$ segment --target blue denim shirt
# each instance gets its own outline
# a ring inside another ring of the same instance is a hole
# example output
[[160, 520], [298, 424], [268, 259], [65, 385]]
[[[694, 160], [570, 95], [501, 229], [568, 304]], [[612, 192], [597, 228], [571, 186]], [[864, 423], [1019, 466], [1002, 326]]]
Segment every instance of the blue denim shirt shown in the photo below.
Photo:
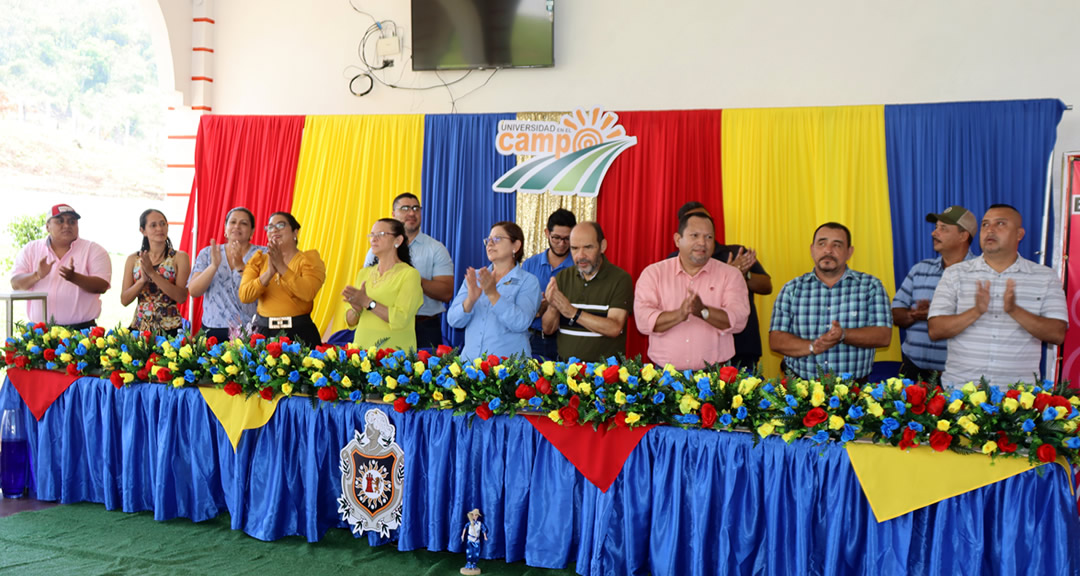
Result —
[[516, 266], [495, 285], [500, 297], [496, 304], [492, 305], [486, 295], [482, 295], [475, 303], [471, 312], [466, 313], [463, 306], [468, 294], [467, 286], [463, 282], [449, 308], [446, 319], [451, 327], [465, 329], [465, 342], [461, 355], [468, 360], [485, 355], [510, 356], [516, 352], [531, 357], [528, 329], [540, 306], [541, 296], [540, 286], [535, 276], [527, 272], [520, 266]]

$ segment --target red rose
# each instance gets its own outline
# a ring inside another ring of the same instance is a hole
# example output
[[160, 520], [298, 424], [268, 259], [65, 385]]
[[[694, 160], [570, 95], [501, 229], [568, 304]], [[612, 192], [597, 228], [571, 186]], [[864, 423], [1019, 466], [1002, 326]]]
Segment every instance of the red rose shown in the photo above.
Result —
[[476, 408], [475, 412], [477, 416], [483, 420], [487, 420], [493, 415], [492, 411], [485, 402]]
[[230, 396], [235, 396], [242, 393], [242, 386], [234, 381], [229, 381], [224, 387], [224, 392]]
[[77, 376], [79, 373], [79, 371], [76, 364], [68, 364], [66, 368], [66, 373], [70, 376]]
[[124, 385], [124, 381], [120, 371], [114, 370], [110, 376], [110, 381], [115, 388], [119, 389]]
[[606, 384], [617, 382], [619, 379], [619, 370], [618, 366], [609, 366], [603, 371], [602, 376]]
[[947, 401], [944, 395], [938, 394], [931, 398], [927, 405], [927, 411], [934, 416], [940, 416], [944, 410], [947, 404]]
[[171, 380], [172, 376], [171, 372], [166, 368], [159, 368], [155, 374], [159, 382], [163, 383], [167, 383]]
[[1011, 389], [1006, 392], [1005, 396], [1008, 398], [1014, 399], [1015, 400], [1019, 399], [1020, 393], [1020, 391], [1016, 389]]
[[46, 361], [53, 361], [56, 357], [55, 349], [48, 348], [43, 351], [43, 356]]
[[149, 357], [148, 360], [148, 364], [156, 364], [160, 357], [156, 352], [152, 352]]
[[947, 450], [951, 444], [953, 437], [946, 432], [939, 430], [934, 430], [930, 436], [930, 445], [933, 450], [940, 452]]
[[27, 357], [19, 355], [21, 356], [15, 356], [14, 363], [18, 369], [26, 368], [29, 361]]
[[1004, 431], [999, 431], [997, 443], [999, 450], [1004, 453], [1011, 453], [1015, 452], [1018, 446], [1014, 443], [1010, 442], [1007, 435]]
[[1072, 407], [1069, 401], [1064, 397], [1059, 395], [1055, 395], [1051, 397], [1050, 406], [1055, 407], [1060, 407], [1066, 409], [1066, 411], [1071, 412]]
[[453, 349], [448, 346], [440, 344], [435, 351], [435, 356], [440, 357], [440, 358], [445, 355], [450, 353]]
[[520, 399], [527, 400], [535, 396], [535, 392], [534, 388], [528, 385], [523, 383], [518, 386], [515, 392], [515, 396]]
[[[927, 390], [921, 386], [913, 385], [905, 388], [905, 393], [907, 398], [907, 402], [911, 404], [913, 408], [924, 404], [927, 394]], [[917, 414], [923, 412], [916, 412]]]
[[271, 342], [266, 345], [266, 350], [269, 355], [275, 358], [277, 358], [281, 355], [282, 351], [282, 345], [278, 342]]
[[255, 347], [258, 341], [265, 339], [264, 335], [256, 333], [251, 335], [249, 342], [249, 347]]
[[290, 344], [292, 343], [291, 339], [287, 336], [283, 336], [278, 337], [279, 342], [286, 344]]
[[486, 360], [490, 366], [496, 366], [500, 364], [500, 360], [498, 356], [493, 355], [489, 355]]
[[137, 379], [141, 382], [149, 382], [149, 371], [146, 367], [137, 371], [136, 375]]
[[482, 361], [480, 367], [485, 376], [489, 376], [490, 375], [490, 371], [491, 365], [488, 361]]
[[[329, 386], [320, 387], [317, 394], [319, 399], [327, 402], [337, 400], [339, 396], [336, 388]], [[397, 407], [395, 400], [395, 410]], [[397, 400], [404, 400], [400, 398]]]
[[569, 405], [574, 408], [576, 409], [579, 407], [580, 403], [580, 399], [575, 393], [569, 400]]
[[143, 339], [148, 342], [151, 340], [152, 335], [151, 331], [147, 330], [142, 332]]
[[1037, 450], [1037, 457], [1041, 462], [1050, 463], [1055, 461], [1057, 457], [1056, 449], [1051, 444], [1042, 444]]
[[902, 437], [899, 445], [899, 449], [906, 450], [917, 444], [915, 440], [917, 433], [916, 431], [908, 427], [904, 427]]
[[259, 391], [259, 395], [265, 400], [269, 401], [273, 399], [274, 394], [274, 390], [269, 387], [265, 387], [267, 388], [263, 388]]
[[860, 387], [856, 385], [855, 385], [851, 387], [851, 393], [856, 397], [858, 397], [860, 393]]
[[1035, 410], [1039, 412], [1043, 412], [1047, 406], [1049, 406], [1052, 399], [1052, 395], [1044, 393], [1039, 393], [1035, 398], [1034, 402], [1034, 406]]
[[399, 397], [394, 401], [393, 406], [396, 411], [400, 413], [404, 413], [409, 410], [410, 406], [403, 397]]
[[433, 356], [426, 350], [421, 349], [417, 354], [418, 360], [422, 362], [427, 366], [429, 359]]
[[827, 420], [829, 415], [820, 407], [812, 408], [803, 419], [803, 423], [806, 427], [811, 428]]
[[[334, 345], [324, 344], [320, 344], [315, 347], [317, 352], [324, 354], [330, 349], [334, 348]], [[279, 346], [280, 349], [280, 343]], [[268, 347], [269, 349], [269, 344]]]
[[350, 347], [346, 349], [346, 358], [350, 358], [355, 355], [359, 355], [360, 354], [360, 350], [356, 349]]
[[732, 366], [726, 366], [721, 368], [718, 375], [719, 379], [727, 383], [733, 383], [738, 376], [739, 372], [739, 368]]
[[13, 350], [5, 351], [5, 364], [10, 365], [14, 364], [15, 354]]
[[700, 407], [701, 424], [703, 428], [712, 428], [717, 419], [717, 412], [714, 406], [710, 403], [705, 403]]
[[42, 329], [43, 330], [47, 328], [47, 325], [43, 322], [37, 322], [33, 327], [34, 330], [38, 329]]
[[547, 395], [551, 393], [552, 389], [550, 382], [544, 377], [540, 377], [536, 383], [536, 390], [542, 394]]
[[105, 336], [105, 329], [99, 326], [94, 326], [90, 332], [90, 336], [94, 338], [99, 338]]
[[558, 410], [560, 416], [563, 420], [565, 425], [572, 425], [577, 423], [579, 416], [579, 412], [574, 406], [566, 406]]

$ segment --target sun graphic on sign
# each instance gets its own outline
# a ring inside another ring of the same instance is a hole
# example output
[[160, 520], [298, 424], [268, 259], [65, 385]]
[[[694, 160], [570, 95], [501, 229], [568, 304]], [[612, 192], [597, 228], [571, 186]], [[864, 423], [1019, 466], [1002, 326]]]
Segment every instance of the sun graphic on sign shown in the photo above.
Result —
[[576, 151], [621, 137], [626, 135], [622, 126], [618, 125], [618, 116], [611, 112], [603, 111], [598, 107], [594, 107], [590, 112], [580, 109], [561, 118], [561, 123], [566, 127], [574, 131], [571, 149]]

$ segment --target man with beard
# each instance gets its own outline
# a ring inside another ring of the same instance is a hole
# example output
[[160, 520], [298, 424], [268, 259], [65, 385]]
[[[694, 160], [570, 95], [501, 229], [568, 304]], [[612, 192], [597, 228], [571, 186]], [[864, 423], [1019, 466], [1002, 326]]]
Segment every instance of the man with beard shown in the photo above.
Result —
[[570, 233], [570, 249], [575, 267], [558, 272], [549, 282], [544, 295], [549, 305], [543, 316], [543, 329], [546, 334], [557, 334], [559, 356], [564, 360], [574, 357], [590, 362], [597, 362], [618, 354], [625, 354], [626, 336], [624, 329], [633, 303], [632, 279], [628, 273], [607, 261], [603, 254], [608, 246], [599, 223], [587, 221], [576, 225]]
[[13, 289], [47, 292], [47, 306], [49, 318], [45, 317], [41, 301], [27, 301], [27, 315], [31, 322], [52, 322], [78, 330], [94, 326], [101, 311], [100, 295], [109, 290], [111, 278], [111, 261], [106, 251], [100, 245], [79, 237], [79, 221], [81, 216], [65, 203], [52, 207], [46, 226], [48, 237], [27, 243], [18, 253], [10, 282]]
[[977, 227], [975, 215], [961, 206], [952, 206], [940, 214], [928, 213], [925, 220], [936, 225], [932, 233], [933, 249], [939, 256], [920, 261], [912, 267], [899, 288], [892, 302], [893, 322], [907, 331], [902, 347], [902, 362], [900, 374], [916, 380], [928, 381], [944, 370], [947, 351], [945, 342], [934, 342], [928, 337], [927, 318], [930, 302], [945, 269], [962, 261], [974, 258], [969, 249], [976, 235]]
[[[549, 244], [549, 248], [525, 260], [522, 265], [523, 269], [536, 277], [541, 287], [546, 287], [552, 276], [573, 265], [573, 259], [569, 257], [570, 249], [570, 232], [576, 224], [576, 216], [568, 210], [559, 208], [549, 216], [544, 234]], [[542, 328], [542, 317], [548, 306], [547, 298], [542, 298], [540, 309], [530, 328], [530, 344], [534, 358], [556, 359], [558, 354], [556, 337], [546, 337]]]
[[830, 222], [817, 227], [810, 252], [815, 264], [814, 270], [790, 281], [782, 288], [774, 305], [769, 336], [770, 348], [785, 356], [783, 368], [805, 379], [816, 379], [820, 372], [836, 375], [845, 373], [862, 382], [872, 370], [875, 348], [888, 346], [891, 338], [892, 322], [888, 297], [880, 280], [870, 275], [850, 269], [846, 266], [853, 253], [850, 231], [841, 224]]
[[948, 339], [948, 351], [942, 383], [948, 386], [956, 386], [985, 377], [994, 386], [1002, 388], [1017, 382], [1038, 382], [1041, 343], [1060, 345], [1064, 341], [1068, 317], [1065, 297], [1058, 275], [1050, 268], [1025, 259], [1018, 254], [1018, 245], [1025, 235], [1020, 214], [1014, 207], [1004, 204], [993, 204], [986, 212], [981, 222], [980, 243], [983, 255], [946, 268], [929, 308], [928, 333], [932, 340]]
[[678, 231], [673, 237], [679, 256], [652, 264], [643, 271], [635, 288], [634, 314], [639, 332], [649, 337], [648, 357], [654, 363], [661, 366], [669, 364], [680, 370], [694, 370], [730, 360], [736, 352], [733, 336], [745, 327], [750, 311], [747, 285], [743, 274], [735, 267], [713, 259], [715, 226], [712, 217], [701, 211], [685, 213], [680, 217]]
[[[412, 194], [407, 192], [398, 195], [393, 202], [393, 217], [404, 224], [412, 266], [420, 273], [423, 296], [423, 303], [417, 313], [415, 321], [417, 348], [435, 348], [442, 344], [442, 314], [446, 309], [445, 304], [451, 301], [454, 291], [454, 268], [449, 252], [441, 242], [421, 232], [421, 207], [418, 198]], [[365, 258], [365, 267], [373, 265], [376, 260], [370, 248]]]

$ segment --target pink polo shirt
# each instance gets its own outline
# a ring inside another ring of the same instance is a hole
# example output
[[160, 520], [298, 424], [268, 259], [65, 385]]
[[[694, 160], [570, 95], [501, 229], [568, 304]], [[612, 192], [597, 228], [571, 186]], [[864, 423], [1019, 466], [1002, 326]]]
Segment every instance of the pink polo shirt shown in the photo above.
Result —
[[[737, 268], [712, 259], [693, 276], [687, 275], [677, 256], [649, 265], [642, 273], [635, 288], [634, 316], [639, 332], [649, 337], [648, 357], [652, 362], [662, 366], [669, 363], [679, 370], [703, 368], [706, 363], [724, 362], [735, 355], [733, 334], [741, 332], [745, 326], [750, 312], [746, 281]], [[706, 306], [723, 310], [727, 313], [731, 327], [726, 330], [719, 330], [700, 318], [694, 316], [662, 333], [652, 331], [659, 316], [665, 311], [678, 309], [690, 291], [697, 293]]]
[[[85, 275], [99, 277], [111, 283], [111, 261], [106, 251], [99, 244], [79, 238], [74, 241], [66, 254], [59, 261], [47, 238], [32, 241], [23, 247], [17, 255], [12, 276], [34, 272], [43, 257], [52, 265], [49, 274], [31, 287], [30, 291], [47, 292], [48, 313], [57, 324], [66, 325], [77, 324], [97, 319], [101, 312], [100, 295], [88, 292], [61, 277], [59, 270], [73, 265], [75, 272]], [[45, 321], [41, 301], [27, 301], [27, 314], [32, 323]]]

